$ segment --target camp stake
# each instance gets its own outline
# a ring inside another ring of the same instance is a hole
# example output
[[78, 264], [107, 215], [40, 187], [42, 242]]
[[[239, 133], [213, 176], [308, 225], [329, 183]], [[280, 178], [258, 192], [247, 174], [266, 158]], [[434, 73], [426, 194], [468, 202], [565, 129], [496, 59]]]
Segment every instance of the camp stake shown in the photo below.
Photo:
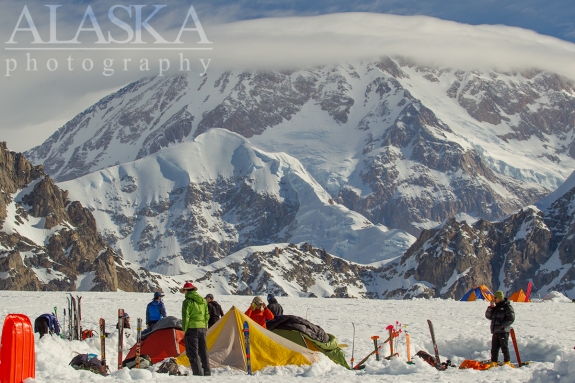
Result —
[[376, 335], [374, 336], [372, 336], [371, 339], [373, 340], [374, 344], [374, 351], [376, 356], [376, 360], [378, 361], [380, 360], [379, 355], [377, 341], [377, 339], [380, 337]]
[[412, 364], [411, 359], [410, 342], [410, 337], [406, 330], [405, 337], [406, 343], [407, 361], [408, 364]]

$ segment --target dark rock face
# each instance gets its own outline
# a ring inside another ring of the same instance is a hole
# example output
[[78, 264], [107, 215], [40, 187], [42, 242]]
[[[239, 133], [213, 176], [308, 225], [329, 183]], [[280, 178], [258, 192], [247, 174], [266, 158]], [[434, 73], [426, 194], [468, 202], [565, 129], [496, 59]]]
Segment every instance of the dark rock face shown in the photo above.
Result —
[[575, 190], [574, 188], [544, 212], [527, 207], [498, 222], [492, 222], [481, 220], [470, 226], [466, 223], [451, 219], [438, 229], [424, 231], [395, 267], [406, 267], [402, 272], [405, 276], [413, 276], [416, 281], [425, 282], [434, 286], [434, 296], [458, 299], [472, 287], [482, 284], [511, 293], [525, 287], [529, 280], [533, 282], [535, 290], [547, 292], [551, 289], [567, 291], [575, 287], [573, 280], [575, 273], [574, 238], [573, 234], [575, 227]]
[[[2, 189], [0, 211], [4, 231], [0, 231], [0, 271], [3, 275], [0, 279], [0, 289], [39, 291], [44, 290], [75, 291], [81, 275], [91, 274], [95, 276], [91, 290], [96, 291], [150, 291], [154, 286], [141, 282], [139, 276], [132, 270], [126, 267], [121, 260], [98, 235], [96, 224], [93, 215], [77, 201], [70, 201], [67, 193], [56, 186], [51, 178], [43, 173], [41, 166], [34, 167], [20, 154], [8, 151], [5, 143], [0, 143], [0, 185]], [[41, 243], [34, 242], [35, 238], [27, 238], [17, 233], [19, 228], [27, 225], [49, 231]], [[15, 214], [9, 216], [7, 206], [14, 204]]]

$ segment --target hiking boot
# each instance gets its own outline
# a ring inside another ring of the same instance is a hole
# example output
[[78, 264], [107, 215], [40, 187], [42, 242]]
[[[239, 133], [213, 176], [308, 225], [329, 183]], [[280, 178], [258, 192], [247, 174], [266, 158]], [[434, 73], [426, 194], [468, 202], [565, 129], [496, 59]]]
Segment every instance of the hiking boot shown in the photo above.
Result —
[[499, 363], [495, 361], [496, 362], [493, 362], [489, 363], [489, 367], [491, 368], [492, 367], [498, 367], [499, 365]]
[[518, 367], [512, 364], [510, 363], [512, 362], [508, 361], [503, 363], [505, 364], [503, 365], [506, 365], [513, 368], [517, 368]]

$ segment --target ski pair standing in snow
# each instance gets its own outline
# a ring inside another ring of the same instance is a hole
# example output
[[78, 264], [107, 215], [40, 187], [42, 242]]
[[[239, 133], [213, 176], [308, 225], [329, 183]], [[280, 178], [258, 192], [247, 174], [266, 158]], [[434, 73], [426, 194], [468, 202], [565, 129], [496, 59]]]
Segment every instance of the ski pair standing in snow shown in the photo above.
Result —
[[504, 297], [503, 291], [499, 290], [494, 293], [494, 301], [490, 301], [490, 306], [486, 309], [485, 317], [491, 321], [492, 344], [491, 353], [491, 362], [493, 366], [498, 365], [498, 359], [499, 352], [500, 348], [504, 357], [504, 364], [510, 364], [509, 339], [510, 330], [515, 318], [514, 310], [508, 299]]

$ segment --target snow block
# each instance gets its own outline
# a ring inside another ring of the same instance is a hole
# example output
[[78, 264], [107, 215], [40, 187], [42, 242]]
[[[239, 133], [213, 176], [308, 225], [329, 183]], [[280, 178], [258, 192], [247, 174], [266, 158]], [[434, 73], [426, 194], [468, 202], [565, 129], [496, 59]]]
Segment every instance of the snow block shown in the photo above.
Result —
[[26, 315], [20, 314], [8, 314], [3, 324], [0, 353], [0, 383], [21, 383], [28, 378], [35, 378], [35, 351], [33, 327], [30, 320]]

